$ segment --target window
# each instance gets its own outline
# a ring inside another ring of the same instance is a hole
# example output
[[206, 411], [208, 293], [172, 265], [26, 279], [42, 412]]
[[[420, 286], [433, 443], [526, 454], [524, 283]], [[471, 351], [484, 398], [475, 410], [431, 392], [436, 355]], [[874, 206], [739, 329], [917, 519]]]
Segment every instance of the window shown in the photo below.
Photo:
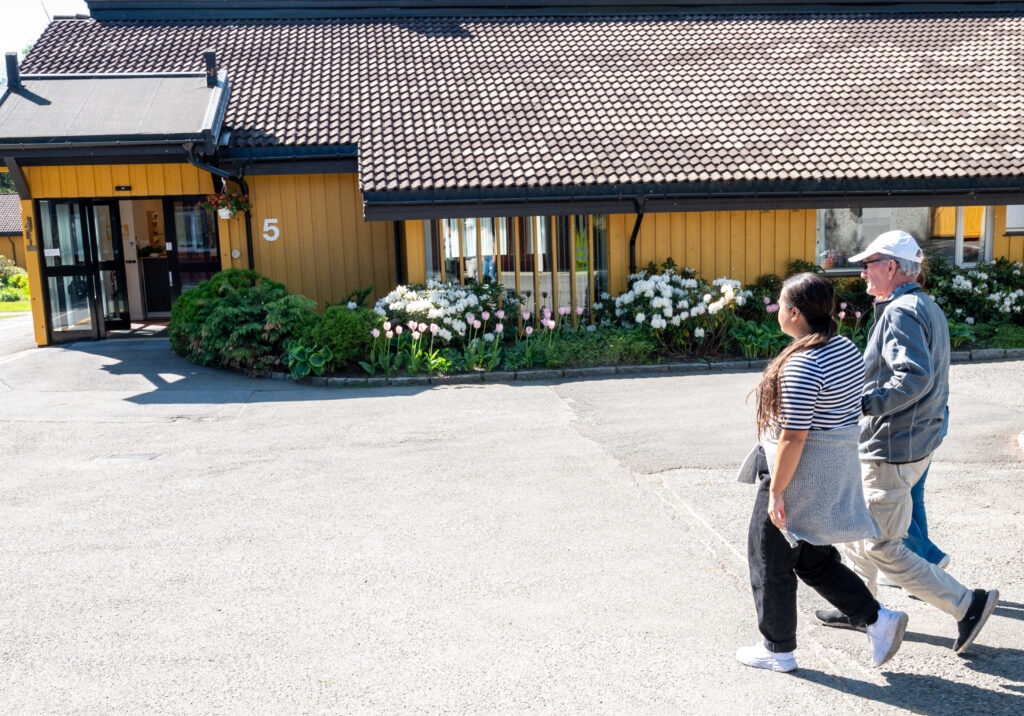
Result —
[[858, 266], [849, 264], [849, 257], [859, 253], [879, 234], [889, 230], [900, 229], [912, 234], [926, 253], [941, 256], [958, 265], [973, 265], [985, 259], [988, 240], [987, 219], [991, 212], [988, 208], [981, 206], [961, 207], [936, 207], [825, 209], [818, 211], [817, 251], [817, 263], [829, 271], [855, 270]]
[[425, 254], [428, 280], [459, 282], [475, 281], [500, 282], [506, 289], [523, 297], [523, 310], [535, 313], [543, 306], [555, 311], [559, 306], [589, 307], [608, 286], [607, 249], [607, 216], [574, 215], [557, 217], [489, 218], [448, 219], [424, 222]]
[[1005, 234], [1024, 234], [1024, 205], [1010, 205], [1006, 207], [1006, 225]]

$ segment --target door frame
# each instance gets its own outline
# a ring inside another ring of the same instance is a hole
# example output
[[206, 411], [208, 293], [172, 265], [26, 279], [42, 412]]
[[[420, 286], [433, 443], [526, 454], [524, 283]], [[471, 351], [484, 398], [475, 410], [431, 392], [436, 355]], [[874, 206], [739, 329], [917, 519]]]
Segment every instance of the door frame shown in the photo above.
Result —
[[[121, 233], [120, 214], [116, 199], [80, 198], [48, 198], [34, 200], [34, 211], [37, 218], [42, 216], [40, 203], [46, 201], [49, 209], [47, 219], [52, 232], [57, 228], [56, 212], [59, 205], [67, 205], [77, 215], [82, 234], [82, 261], [72, 265], [62, 266], [48, 266], [45, 257], [46, 246], [43, 244], [44, 255], [40, 265], [43, 286], [40, 287], [43, 297], [47, 337], [51, 343], [60, 343], [81, 340], [95, 340], [105, 337], [108, 329], [113, 330], [130, 327], [126, 301], [122, 318], [107, 320], [103, 313], [101, 271], [114, 271], [120, 287], [126, 287], [126, 280]], [[54, 331], [49, 279], [66, 276], [79, 277], [84, 281], [91, 323], [90, 329]], [[97, 206], [103, 206], [109, 211], [114, 259], [101, 260], [99, 254], [99, 239], [94, 221]]]

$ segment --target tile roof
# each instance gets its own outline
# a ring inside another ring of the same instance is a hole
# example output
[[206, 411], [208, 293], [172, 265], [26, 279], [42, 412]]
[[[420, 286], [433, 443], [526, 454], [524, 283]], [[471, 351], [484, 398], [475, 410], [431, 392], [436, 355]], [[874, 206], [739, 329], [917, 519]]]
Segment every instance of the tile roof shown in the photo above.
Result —
[[1024, 164], [1024, 14], [910, 14], [748, 15], [641, 15], [596, 17], [104, 22], [86, 19], [53, 21], [23, 64], [23, 73], [202, 70], [201, 50], [214, 47], [232, 82], [232, 94], [225, 122], [233, 146], [357, 144], [363, 191], [492, 189], [702, 182], [939, 179], [1023, 176]]
[[13, 194], [0, 194], [0, 235], [22, 234], [22, 215], [19, 195]]

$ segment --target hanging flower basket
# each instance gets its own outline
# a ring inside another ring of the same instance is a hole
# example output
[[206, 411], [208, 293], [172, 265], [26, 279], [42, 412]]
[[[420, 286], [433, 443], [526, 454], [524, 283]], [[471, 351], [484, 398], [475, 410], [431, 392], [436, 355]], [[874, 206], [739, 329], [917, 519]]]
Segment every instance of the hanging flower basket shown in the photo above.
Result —
[[199, 205], [204, 209], [209, 210], [216, 210], [220, 219], [232, 219], [238, 214], [247, 211], [252, 207], [247, 194], [243, 195], [236, 192], [222, 192], [220, 193], [207, 195], [206, 199]]

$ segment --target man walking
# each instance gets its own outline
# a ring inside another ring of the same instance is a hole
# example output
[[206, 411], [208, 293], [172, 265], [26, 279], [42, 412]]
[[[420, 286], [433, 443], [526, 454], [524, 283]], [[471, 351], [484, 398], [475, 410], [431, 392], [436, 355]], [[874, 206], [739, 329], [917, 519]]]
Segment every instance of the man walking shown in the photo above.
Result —
[[[975, 639], [998, 601], [998, 590], [969, 589], [938, 567], [908, 549], [903, 543], [913, 516], [911, 490], [927, 471], [933, 451], [939, 446], [948, 394], [950, 347], [947, 320], [941, 309], [925, 294], [917, 280], [921, 272], [922, 252], [913, 237], [902, 230], [880, 234], [864, 251], [849, 260], [863, 263], [861, 275], [867, 283], [867, 293], [876, 297], [875, 319], [865, 351], [866, 381], [862, 399], [860, 454], [864, 490], [869, 510], [879, 524], [882, 536], [844, 545], [844, 553], [874, 595], [879, 571], [911, 594], [953, 616], [959, 624], [953, 648], [960, 655]], [[819, 610], [816, 614], [825, 625], [850, 628], [850, 623], [839, 610]]]

